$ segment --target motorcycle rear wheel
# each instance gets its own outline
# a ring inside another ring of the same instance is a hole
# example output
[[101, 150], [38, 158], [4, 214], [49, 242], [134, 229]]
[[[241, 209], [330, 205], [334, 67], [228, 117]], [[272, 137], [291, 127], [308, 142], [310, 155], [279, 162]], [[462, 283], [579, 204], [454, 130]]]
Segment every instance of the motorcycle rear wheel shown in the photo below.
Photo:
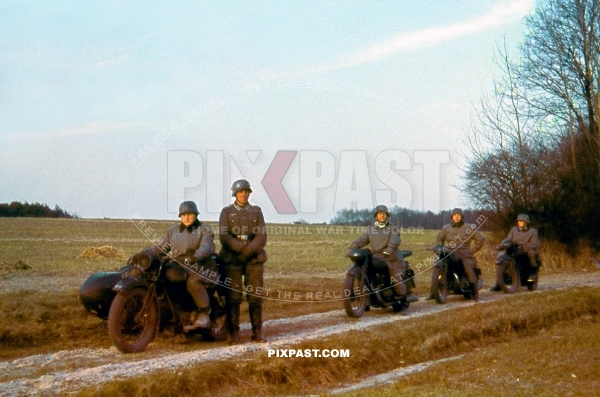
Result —
[[501, 289], [506, 293], [513, 293], [519, 288], [520, 284], [520, 276], [517, 268], [514, 263], [510, 263], [510, 264], [506, 266], [502, 265], [496, 265], [496, 276], [497, 282]]
[[432, 283], [431, 287], [432, 293], [434, 298], [437, 303], [441, 304], [445, 303], [448, 295], [448, 285], [447, 278], [446, 269], [442, 269], [436, 266], [437, 267], [433, 267], [432, 276]]
[[[351, 275], [347, 275], [344, 281], [343, 290], [345, 298], [343, 302], [346, 313], [350, 318], [358, 318], [362, 316], [365, 310], [367, 301], [367, 296], [363, 292], [364, 282], [359, 277]], [[355, 289], [358, 289], [359, 294], [355, 294]]]
[[159, 318], [158, 309], [154, 298], [147, 299], [146, 307], [143, 307], [146, 300], [147, 290], [139, 287], [124, 293], [118, 293], [113, 300], [109, 313], [108, 320], [108, 329], [110, 338], [113, 344], [123, 353], [133, 353], [143, 351], [155, 337], [159, 326]]

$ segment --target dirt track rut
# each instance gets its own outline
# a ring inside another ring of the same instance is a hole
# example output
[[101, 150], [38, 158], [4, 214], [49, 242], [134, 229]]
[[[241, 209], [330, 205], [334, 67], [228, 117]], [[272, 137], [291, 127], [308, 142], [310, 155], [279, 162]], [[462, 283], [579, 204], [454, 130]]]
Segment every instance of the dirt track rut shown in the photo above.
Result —
[[[275, 348], [288, 348], [300, 342], [313, 340], [353, 331], [358, 331], [377, 325], [409, 320], [458, 307], [465, 307], [476, 304], [486, 304], [499, 299], [507, 299], [520, 294], [510, 295], [482, 292], [482, 302], [464, 301], [460, 296], [444, 305], [421, 301], [411, 306], [411, 315], [406, 317], [379, 310], [373, 310], [358, 320], [348, 319], [342, 310], [296, 317], [266, 321], [264, 325], [269, 331], [270, 342], [266, 344], [249, 343], [235, 346], [225, 346], [222, 342], [206, 349], [176, 353], [150, 347], [148, 351], [140, 354], [130, 355], [121, 354], [115, 348], [101, 349], [80, 349], [33, 356], [0, 362], [0, 396], [9, 396], [62, 395], [117, 379], [151, 373], [158, 370], [172, 370], [197, 363], [222, 360], [251, 352], [264, 351]], [[539, 285], [540, 291], [581, 286], [600, 286], [600, 271], [590, 274], [549, 277]], [[243, 324], [241, 329], [248, 329], [250, 324]]]

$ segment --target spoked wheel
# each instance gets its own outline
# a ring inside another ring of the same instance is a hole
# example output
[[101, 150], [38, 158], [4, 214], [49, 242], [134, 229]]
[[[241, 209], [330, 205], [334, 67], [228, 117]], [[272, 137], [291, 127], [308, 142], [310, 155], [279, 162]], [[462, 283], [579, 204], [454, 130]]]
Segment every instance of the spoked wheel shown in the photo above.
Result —
[[345, 297], [344, 302], [344, 308], [348, 316], [354, 318], [358, 318], [362, 316], [365, 310], [367, 301], [367, 297], [364, 290], [364, 283], [360, 277], [361, 276], [347, 275], [344, 281], [343, 292]]
[[109, 335], [113, 344], [121, 351], [125, 353], [130, 353], [139, 352], [145, 349], [155, 336], [159, 325], [159, 317], [156, 302], [152, 297], [146, 300], [147, 290], [140, 288], [135, 288], [133, 290], [117, 294], [113, 301], [109, 312], [108, 321], [108, 327]]
[[222, 314], [214, 318], [211, 318], [210, 327], [203, 335], [203, 339], [210, 341], [219, 341], [224, 340], [228, 337], [228, 332], [226, 324], [226, 314]]
[[437, 303], [441, 304], [445, 303], [448, 295], [448, 283], [447, 278], [446, 269], [435, 266], [432, 271], [431, 288], [433, 296]]
[[517, 290], [520, 285], [520, 276], [518, 271], [513, 262], [507, 265], [496, 265], [496, 274], [497, 282], [501, 289], [506, 293], [513, 293]]

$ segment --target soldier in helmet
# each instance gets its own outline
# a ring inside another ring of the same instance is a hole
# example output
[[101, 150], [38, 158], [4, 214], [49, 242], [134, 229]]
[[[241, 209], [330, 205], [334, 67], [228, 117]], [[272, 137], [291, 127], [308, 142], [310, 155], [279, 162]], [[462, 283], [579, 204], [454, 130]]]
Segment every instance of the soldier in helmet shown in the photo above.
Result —
[[398, 248], [401, 242], [399, 227], [390, 224], [388, 208], [384, 205], [378, 205], [375, 209], [374, 214], [375, 222], [367, 227], [364, 234], [356, 240], [350, 244], [349, 250], [359, 248], [370, 245], [373, 252], [373, 261], [383, 261], [387, 267], [396, 295], [402, 298], [403, 306], [401, 310], [402, 314], [408, 314], [408, 303], [406, 297], [410, 292], [408, 283], [404, 282], [405, 274], [407, 268], [401, 252]]
[[[518, 245], [523, 252], [523, 254], [528, 256], [529, 262], [533, 272], [536, 272], [539, 263], [538, 252], [540, 244], [537, 231], [536, 229], [530, 227], [530, 217], [526, 214], [520, 214], [517, 218], [517, 226], [514, 226], [510, 231], [507, 237], [512, 243]], [[497, 282], [489, 291], [501, 291], [500, 287]], [[506, 253], [501, 253], [498, 255], [506, 255]], [[501, 264], [502, 259], [498, 258]], [[533, 274], [529, 276], [533, 278]]]
[[249, 199], [252, 190], [248, 181], [243, 179], [234, 182], [231, 188], [235, 202], [222, 209], [219, 220], [219, 239], [222, 247], [219, 254], [224, 265], [226, 280], [230, 281], [227, 298], [227, 323], [229, 334], [229, 344], [239, 344], [239, 327], [240, 307], [244, 289], [249, 306], [249, 313], [252, 330], [252, 341], [263, 343], [267, 342], [262, 333], [262, 301], [264, 264], [267, 260], [267, 255], [264, 248], [267, 242], [267, 231], [261, 208], [250, 204]]
[[[473, 293], [473, 299], [478, 302], [479, 299], [476, 271], [478, 271], [477, 266], [477, 261], [474, 255], [477, 252], [483, 247], [485, 238], [480, 232], [476, 231], [476, 226], [471, 224], [465, 223], [462, 209], [456, 208], [451, 211], [451, 223], [444, 226], [436, 237], [436, 244], [442, 244], [447, 243], [447, 245], [453, 252], [454, 260], [460, 260], [463, 265], [471, 288]], [[470, 244], [474, 241], [473, 248]]]
[[208, 327], [210, 322], [209, 296], [207, 292], [207, 287], [214, 286], [214, 280], [210, 280], [190, 270], [191, 264], [197, 264], [216, 273], [218, 267], [212, 256], [215, 252], [214, 235], [210, 225], [201, 223], [197, 217], [199, 213], [196, 204], [192, 201], [183, 201], [179, 207], [180, 224], [170, 227], [165, 236], [159, 243], [145, 249], [131, 258], [128, 262], [144, 268], [159, 260], [173, 260], [183, 266], [168, 269], [166, 275], [171, 281], [186, 280], [186, 286], [197, 307], [198, 313], [197, 319], [194, 323], [185, 325], [184, 330], [189, 331]]

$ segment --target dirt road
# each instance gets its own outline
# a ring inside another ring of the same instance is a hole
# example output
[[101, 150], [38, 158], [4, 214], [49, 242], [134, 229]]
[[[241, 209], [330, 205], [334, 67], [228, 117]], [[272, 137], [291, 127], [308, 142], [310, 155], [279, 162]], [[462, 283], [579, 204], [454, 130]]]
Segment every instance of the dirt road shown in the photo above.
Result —
[[[266, 321], [264, 325], [268, 332], [270, 342], [266, 344], [249, 343], [235, 346], [228, 346], [223, 342], [207, 344], [205, 349], [191, 351], [175, 352], [171, 349], [151, 346], [142, 354], [124, 355], [114, 348], [66, 350], [50, 354], [36, 355], [13, 360], [0, 362], [0, 396], [43, 395], [60, 395], [101, 384], [111, 380], [146, 374], [159, 370], [172, 370], [197, 363], [222, 360], [250, 352], [265, 351], [275, 348], [291, 348], [299, 342], [321, 339], [334, 335], [356, 330], [366, 329], [376, 325], [402, 321], [410, 321], [415, 318], [431, 315], [458, 307], [464, 307], [476, 304], [489, 304], [500, 299], [509, 299], [522, 293], [528, 293], [523, 287], [519, 293], [512, 295], [500, 293], [481, 292], [482, 301], [478, 303], [466, 301], [460, 297], [452, 297], [447, 304], [438, 305], [430, 301], [421, 301], [411, 305], [411, 315], [406, 317], [395, 314], [390, 311], [374, 310], [367, 313], [359, 320], [349, 319], [342, 310], [303, 316]], [[540, 291], [581, 286], [600, 286], [600, 271], [588, 274], [549, 276], [543, 278], [539, 285]], [[243, 324], [241, 329], [248, 329], [250, 324]]]

